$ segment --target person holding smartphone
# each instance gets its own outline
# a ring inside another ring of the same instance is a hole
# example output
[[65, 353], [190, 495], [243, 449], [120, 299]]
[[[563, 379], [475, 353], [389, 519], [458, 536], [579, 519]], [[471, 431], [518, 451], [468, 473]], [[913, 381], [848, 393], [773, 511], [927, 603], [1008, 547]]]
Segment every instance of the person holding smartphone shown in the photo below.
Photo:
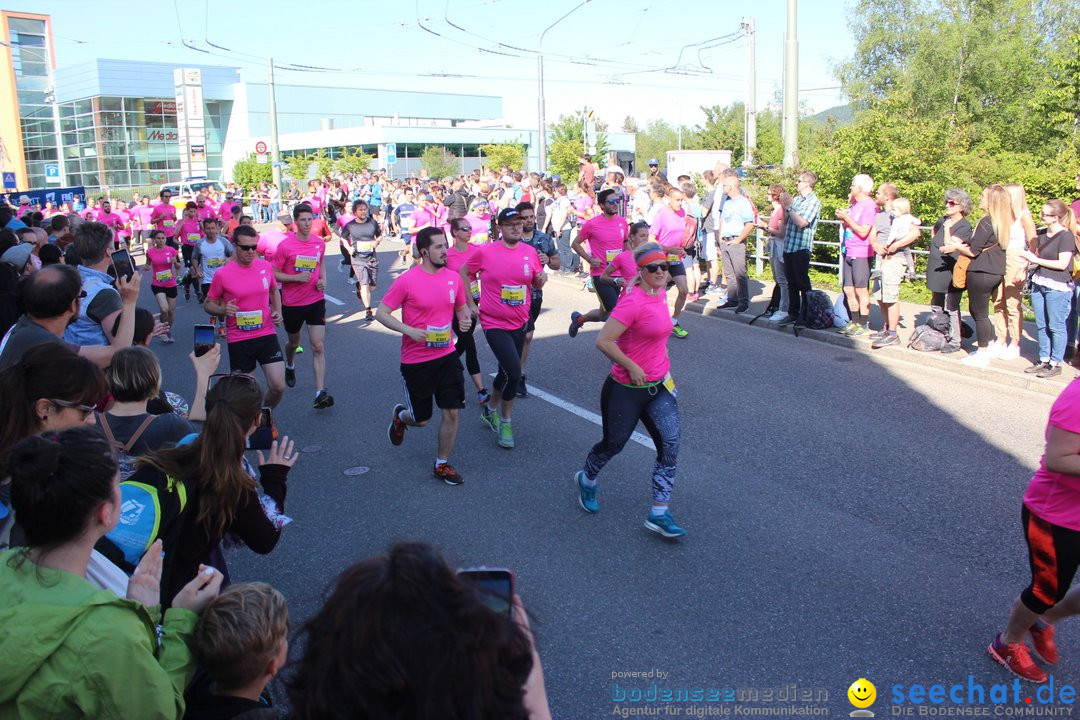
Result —
[[283, 396], [285, 386], [284, 359], [275, 328], [282, 323], [280, 300], [273, 268], [268, 262], [257, 257], [258, 232], [252, 226], [241, 226], [233, 233], [233, 243], [236, 250], [235, 261], [226, 264], [215, 273], [204, 304], [205, 310], [225, 320], [227, 330], [226, 337], [231, 370], [240, 373], [253, 374], [257, 365], [261, 366], [268, 386], [265, 403], [269, 407], [276, 406]]
[[599, 511], [597, 477], [606, 464], [624, 448], [638, 422], [642, 422], [655, 444], [657, 456], [652, 475], [652, 506], [644, 524], [646, 528], [667, 538], [683, 537], [687, 532], [675, 523], [669, 510], [670, 497], [675, 480], [680, 439], [680, 425], [675, 384], [671, 375], [667, 344], [673, 322], [667, 310], [666, 291], [669, 257], [665, 248], [655, 242], [646, 242], [633, 252], [640, 282], [623, 295], [600, 332], [596, 345], [613, 363], [601, 391], [601, 411], [603, 419], [603, 437], [588, 454], [583, 468], [575, 474], [580, 506], [593, 515]]
[[151, 273], [151, 289], [161, 311], [161, 321], [170, 327], [162, 341], [167, 344], [175, 342], [170, 330], [174, 321], [177, 293], [177, 278], [180, 272], [181, 265], [179, 253], [173, 248], [167, 245], [164, 232], [154, 229], [150, 235], [151, 245], [146, 251], [147, 262], [143, 266], [143, 270]]

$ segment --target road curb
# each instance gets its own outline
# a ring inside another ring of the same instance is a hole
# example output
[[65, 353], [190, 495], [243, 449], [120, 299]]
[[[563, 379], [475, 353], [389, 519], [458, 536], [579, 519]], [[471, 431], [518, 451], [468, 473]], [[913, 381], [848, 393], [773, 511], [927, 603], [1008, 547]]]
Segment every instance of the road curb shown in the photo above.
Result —
[[[685, 311], [730, 322], [735, 322], [762, 330], [782, 333], [856, 351], [869, 357], [897, 359], [975, 379], [994, 382], [1004, 386], [1035, 392], [1055, 398], [1077, 375], [1077, 371], [1067, 364], [1063, 365], [1063, 374], [1057, 378], [1038, 379], [1014, 370], [1005, 370], [991, 367], [984, 369], [969, 367], [959, 362], [966, 355], [962, 351], [955, 360], [933, 353], [918, 352], [902, 346], [896, 346], [872, 350], [868, 339], [842, 337], [834, 329], [820, 330], [800, 328], [796, 334], [793, 326], [780, 326], [772, 323], [765, 317], [756, 320], [752, 312], [737, 314], [730, 310], [721, 310], [718, 306], [701, 300], [686, 304]], [[559, 285], [581, 290], [582, 281], [573, 278], [549, 274], [549, 282], [556, 281]]]

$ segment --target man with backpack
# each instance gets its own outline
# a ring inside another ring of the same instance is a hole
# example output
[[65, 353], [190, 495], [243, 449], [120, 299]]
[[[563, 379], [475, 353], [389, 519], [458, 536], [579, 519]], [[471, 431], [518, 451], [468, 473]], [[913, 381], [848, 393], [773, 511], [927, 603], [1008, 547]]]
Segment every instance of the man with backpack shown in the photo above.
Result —
[[796, 324], [805, 327], [807, 316], [807, 295], [811, 289], [809, 274], [812, 244], [821, 210], [821, 203], [813, 191], [818, 179], [815, 173], [807, 171], [801, 173], [797, 182], [797, 193], [785, 210], [786, 220], [784, 255], [785, 272], [789, 288], [788, 316], [780, 321], [780, 325]]

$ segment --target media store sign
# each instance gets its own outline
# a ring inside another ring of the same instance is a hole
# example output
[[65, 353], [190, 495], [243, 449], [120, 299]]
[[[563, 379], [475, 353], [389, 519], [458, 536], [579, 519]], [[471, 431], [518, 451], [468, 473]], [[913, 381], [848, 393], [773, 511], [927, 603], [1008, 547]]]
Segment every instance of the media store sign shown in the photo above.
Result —
[[147, 132], [147, 142], [177, 142], [179, 138], [178, 132], [175, 130], [158, 130], [153, 130]]

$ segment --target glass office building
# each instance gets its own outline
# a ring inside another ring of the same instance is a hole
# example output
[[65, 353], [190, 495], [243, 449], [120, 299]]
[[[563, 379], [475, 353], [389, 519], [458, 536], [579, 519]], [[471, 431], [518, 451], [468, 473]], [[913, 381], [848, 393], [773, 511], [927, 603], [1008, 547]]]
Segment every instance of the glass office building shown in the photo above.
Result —
[[0, 166], [4, 171], [15, 172], [19, 189], [46, 187], [46, 165], [57, 164], [57, 137], [56, 133], [53, 80], [53, 51], [49, 16], [3, 11], [0, 15], [3, 42], [0, 46]]

